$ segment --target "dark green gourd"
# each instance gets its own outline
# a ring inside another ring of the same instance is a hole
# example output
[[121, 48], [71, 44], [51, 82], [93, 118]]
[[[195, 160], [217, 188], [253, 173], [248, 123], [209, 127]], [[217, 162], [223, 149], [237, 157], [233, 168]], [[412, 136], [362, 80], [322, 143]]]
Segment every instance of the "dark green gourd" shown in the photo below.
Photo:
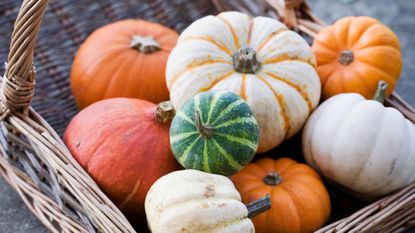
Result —
[[259, 133], [257, 122], [251, 110], [246, 102], [240, 97], [232, 92], [216, 91], [209, 91], [198, 94], [184, 104], [173, 119], [170, 131], [170, 142], [173, 153], [176, 159], [187, 169], [195, 169], [211, 173], [220, 174], [229, 176], [235, 173], [250, 162], [254, 156], [258, 147]]

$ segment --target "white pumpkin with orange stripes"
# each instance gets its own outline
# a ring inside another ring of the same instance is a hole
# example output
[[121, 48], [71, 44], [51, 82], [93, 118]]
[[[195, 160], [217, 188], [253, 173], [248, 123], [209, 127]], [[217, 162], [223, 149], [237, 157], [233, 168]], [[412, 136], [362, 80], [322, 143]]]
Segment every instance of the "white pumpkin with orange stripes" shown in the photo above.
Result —
[[295, 32], [288, 30], [286, 26], [277, 20], [265, 17], [258, 17], [252, 18], [245, 14], [237, 12], [224, 12], [216, 16], [207, 16], [192, 23], [180, 36], [178, 42], [169, 57], [166, 72], [166, 77], [172, 103], [177, 109], [193, 96], [199, 93], [210, 89], [231, 91], [240, 95], [249, 105], [255, 114], [260, 130], [260, 140], [258, 152], [264, 152], [273, 148], [299, 131], [312, 110], [316, 107], [319, 101], [321, 88], [320, 81], [315, 69], [316, 61], [311, 49], [305, 40]]

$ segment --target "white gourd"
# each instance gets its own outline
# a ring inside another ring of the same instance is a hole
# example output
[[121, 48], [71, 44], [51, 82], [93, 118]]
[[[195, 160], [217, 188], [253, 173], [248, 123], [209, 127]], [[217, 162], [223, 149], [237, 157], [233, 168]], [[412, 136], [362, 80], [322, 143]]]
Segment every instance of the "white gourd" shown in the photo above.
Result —
[[[252, 222], [248, 217], [248, 209], [241, 201], [240, 195], [229, 178], [219, 175], [211, 174], [195, 170], [183, 170], [170, 173], [162, 177], [153, 184], [146, 197], [145, 204], [145, 209], [147, 217], [148, 225], [152, 233], [191, 233], [195, 232], [208, 233], [251, 233], [255, 232], [254, 226]], [[264, 203], [263, 201], [261, 205], [256, 205], [258, 213], [270, 208], [270, 200], [267, 196]], [[264, 209], [264, 205], [268, 205]]]
[[292, 136], [300, 130], [310, 113], [317, 105], [319, 101], [321, 88], [320, 81], [315, 69], [316, 61], [309, 45], [300, 35], [287, 29], [285, 25], [274, 19], [263, 17], [252, 18], [245, 14], [237, 12], [224, 12], [216, 16], [207, 16], [194, 22], [181, 34], [175, 47], [169, 57], [166, 70], [166, 78], [172, 103], [176, 109], [193, 96], [199, 93], [210, 89], [231, 91], [241, 96], [249, 105], [255, 114], [260, 130], [260, 139], [258, 152], [265, 152], [280, 144], [283, 140]]
[[383, 196], [407, 185], [415, 180], [415, 126], [409, 121], [396, 109], [383, 106], [380, 102], [373, 100], [367, 100], [359, 94], [350, 93], [335, 96], [327, 100], [316, 109], [307, 122], [303, 132], [303, 152], [307, 162], [317, 169], [327, 178], [336, 182], [350, 191], [357, 196], [365, 199]]

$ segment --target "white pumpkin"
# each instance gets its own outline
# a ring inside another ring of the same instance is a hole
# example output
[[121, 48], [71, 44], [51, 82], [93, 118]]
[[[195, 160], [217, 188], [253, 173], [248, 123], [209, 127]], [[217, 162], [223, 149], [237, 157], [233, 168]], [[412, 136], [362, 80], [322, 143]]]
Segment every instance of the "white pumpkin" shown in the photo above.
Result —
[[177, 110], [189, 99], [196, 94], [210, 89], [231, 91], [241, 96], [249, 105], [255, 114], [260, 130], [260, 140], [258, 152], [265, 152], [280, 144], [283, 140], [292, 136], [300, 130], [311, 111], [315, 108], [319, 101], [321, 88], [319, 78], [315, 70], [316, 60], [307, 42], [295, 32], [288, 30], [286, 26], [277, 20], [265, 17], [258, 17], [252, 18], [245, 14], [237, 12], [224, 12], [216, 16], [207, 16], [194, 22], [181, 34], [175, 47], [169, 57], [166, 70], [166, 77], [172, 103]]
[[[181, 170], [166, 175], [162, 177], [153, 184], [146, 197], [145, 204], [145, 209], [150, 230], [154, 233], [188, 233], [193, 232], [216, 233], [251, 233], [255, 232], [253, 223], [248, 217], [248, 209], [241, 201], [240, 195], [229, 178], [224, 176], [211, 174], [195, 170]], [[270, 208], [270, 199], [268, 197], [255, 206], [256, 214]]]
[[327, 100], [316, 109], [307, 122], [303, 132], [303, 153], [308, 163], [317, 169], [327, 178], [339, 184], [349, 190], [356, 196], [367, 199], [383, 196], [407, 185], [415, 180], [415, 127], [411, 122], [404, 118], [400, 112], [393, 108], [383, 106], [380, 102], [373, 100], [367, 100], [359, 94], [350, 93], [335, 96]]

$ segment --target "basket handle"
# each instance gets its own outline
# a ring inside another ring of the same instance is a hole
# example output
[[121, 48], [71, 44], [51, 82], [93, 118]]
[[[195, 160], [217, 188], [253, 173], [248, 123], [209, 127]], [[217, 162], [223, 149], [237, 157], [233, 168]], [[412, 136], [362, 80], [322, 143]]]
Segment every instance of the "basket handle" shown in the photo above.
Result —
[[0, 113], [3, 119], [9, 112], [18, 111], [27, 114], [30, 103], [34, 94], [35, 80], [35, 69], [33, 65], [33, 56], [38, 34], [45, 10], [49, 0], [24, 0], [15, 23], [12, 35], [5, 75], [3, 78], [0, 93], [0, 109]]

